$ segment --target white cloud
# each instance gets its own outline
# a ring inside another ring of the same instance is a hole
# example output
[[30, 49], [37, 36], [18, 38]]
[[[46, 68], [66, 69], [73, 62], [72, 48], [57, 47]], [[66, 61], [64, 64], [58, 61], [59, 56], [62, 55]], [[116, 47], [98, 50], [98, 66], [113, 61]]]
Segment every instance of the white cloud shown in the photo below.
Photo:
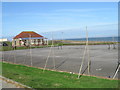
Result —
[[[106, 11], [111, 10], [115, 10], [115, 8], [96, 8], [98, 9], [94, 8], [90, 8], [92, 9], [64, 9], [54, 10], [57, 12], [87, 12], [100, 11], [105, 11], [108, 10]], [[116, 9], [117, 9], [117, 8], [116, 7]]]

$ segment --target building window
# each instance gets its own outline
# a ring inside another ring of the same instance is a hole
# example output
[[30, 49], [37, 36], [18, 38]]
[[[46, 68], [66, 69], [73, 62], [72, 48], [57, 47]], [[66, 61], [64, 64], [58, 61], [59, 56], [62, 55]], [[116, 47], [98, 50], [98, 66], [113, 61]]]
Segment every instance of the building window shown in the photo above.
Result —
[[14, 41], [14, 45], [16, 46], [16, 41]]

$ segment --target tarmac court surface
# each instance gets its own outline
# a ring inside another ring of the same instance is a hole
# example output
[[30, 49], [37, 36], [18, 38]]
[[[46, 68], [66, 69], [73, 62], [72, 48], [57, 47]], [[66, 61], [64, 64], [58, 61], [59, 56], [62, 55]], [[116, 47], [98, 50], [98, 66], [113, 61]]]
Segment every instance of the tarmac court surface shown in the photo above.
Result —
[[[62, 49], [57, 47], [53, 47], [50, 52], [50, 47], [43, 48], [27, 49], [22, 50], [4, 51], [3, 54], [3, 60], [9, 62], [14, 62], [20, 64], [32, 65], [31, 64], [31, 60], [33, 65], [33, 66], [40, 67], [44, 68], [47, 58], [48, 58], [48, 62], [47, 63], [46, 68], [53, 69], [55, 65], [55, 70], [58, 70], [72, 72], [78, 73], [79, 71], [80, 66], [83, 58], [83, 54], [85, 49], [85, 45], [77, 45], [75, 46], [63, 46], [63, 48]], [[92, 75], [105, 77], [109, 77], [112, 78], [114, 74], [118, 64], [118, 48], [116, 45], [116, 49], [113, 49], [112, 45], [110, 49], [108, 49], [108, 45], [89, 45], [89, 60], [91, 60], [91, 64], [90, 73]], [[88, 74], [87, 68], [88, 62], [88, 55], [86, 52], [85, 59], [83, 64], [82, 73], [84, 74]], [[49, 55], [49, 59], [48, 56], [48, 54]], [[50, 56], [49, 54], [50, 53]], [[116, 77], [117, 79], [117, 76]]]

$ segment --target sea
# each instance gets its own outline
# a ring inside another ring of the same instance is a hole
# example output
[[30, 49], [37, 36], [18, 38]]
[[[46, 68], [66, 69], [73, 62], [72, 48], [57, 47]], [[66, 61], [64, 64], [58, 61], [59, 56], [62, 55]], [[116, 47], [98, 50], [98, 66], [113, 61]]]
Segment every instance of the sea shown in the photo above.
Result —
[[[91, 41], [103, 41], [116, 42], [120, 42], [120, 37], [89, 37], [88, 40]], [[86, 38], [69, 38], [65, 39], [65, 38], [62, 40], [68, 40], [81, 41], [86, 41]], [[6, 38], [10, 41], [12, 41], [12, 38], [14, 37], [3, 37]], [[55, 40], [59, 40], [61, 39], [57, 39]], [[48, 39], [49, 39], [49, 38], [48, 37]]]
[[[120, 37], [91, 37], [87, 39], [90, 41], [102, 41], [115, 42], [120, 42]], [[71, 39], [66, 39], [64, 40], [68, 40], [81, 41], [86, 41], [86, 38], [69, 38]]]

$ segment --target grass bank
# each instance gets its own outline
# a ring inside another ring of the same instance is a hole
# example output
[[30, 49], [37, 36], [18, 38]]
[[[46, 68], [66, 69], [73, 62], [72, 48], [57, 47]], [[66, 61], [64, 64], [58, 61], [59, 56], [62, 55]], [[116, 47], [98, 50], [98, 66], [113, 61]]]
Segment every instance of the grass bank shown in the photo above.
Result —
[[[14, 50], [13, 47], [12, 46], [12, 42], [8, 41], [6, 42], [5, 43], [9, 46], [2, 46], [0, 47], [0, 51], [7, 51]], [[29, 49], [31, 49], [29, 48], [31, 47], [20, 46], [22, 47], [16, 47], [16, 48], [15, 51], [16, 50]], [[42, 46], [32, 46], [31, 48], [37, 48], [41, 48], [50, 47], [50, 45], [46, 46], [48, 45], [42, 45], [44, 46], [40, 45]]]
[[[4, 47], [0, 47], [0, 51], [6, 51], [15, 50], [11, 47], [13, 46], [2, 46]], [[30, 47], [16, 47], [15, 51], [16, 50], [29, 49], [30, 49]], [[33, 48], [32, 46], [31, 49], [36, 48], [41, 48], [50, 47], [48, 46], [34, 46]]]
[[90, 76], [83, 76], [79, 79], [77, 79], [77, 75], [73, 74], [72, 75], [68, 73], [62, 72], [51, 71], [47, 70], [44, 73], [42, 69], [35, 68], [31, 67], [24, 66], [22, 65], [18, 65], [6, 63], [2, 63], [2, 68], [3, 72], [2, 74], [3, 76], [16, 81], [28, 86], [32, 87], [33, 88], [117, 88], [118, 86], [118, 81], [116, 80], [111, 80], [98, 78]]

